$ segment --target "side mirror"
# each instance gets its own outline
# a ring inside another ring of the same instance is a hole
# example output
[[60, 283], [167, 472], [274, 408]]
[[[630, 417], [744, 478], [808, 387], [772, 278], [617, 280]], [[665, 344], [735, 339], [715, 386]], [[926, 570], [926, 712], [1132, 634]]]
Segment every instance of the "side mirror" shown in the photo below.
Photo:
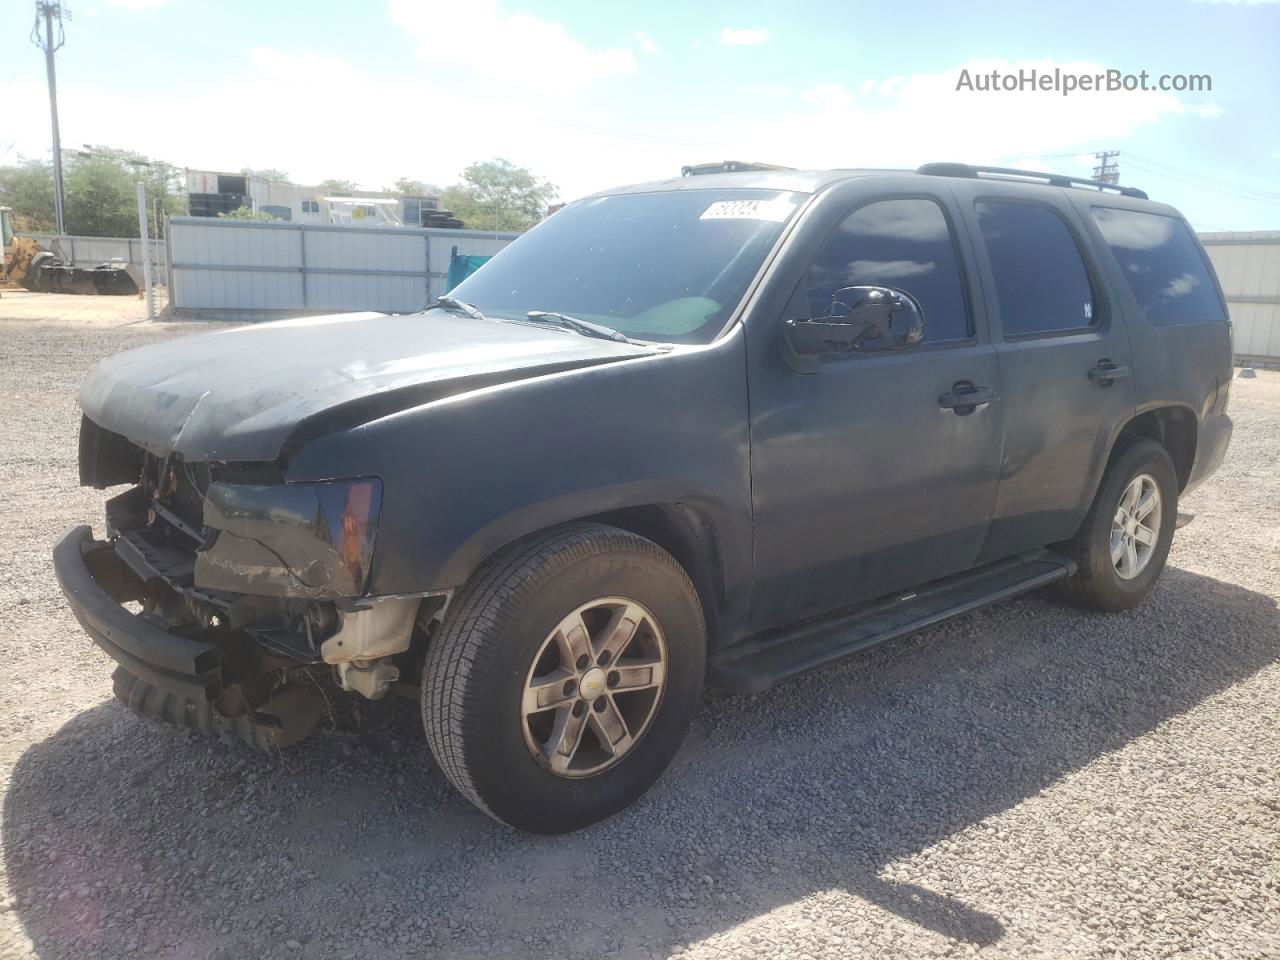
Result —
[[852, 286], [837, 290], [825, 316], [807, 320], [787, 320], [784, 325], [784, 333], [791, 348], [801, 357], [811, 357], [827, 353], [874, 352], [906, 349], [921, 343], [924, 331], [923, 314], [919, 302], [905, 291], [879, 286]]

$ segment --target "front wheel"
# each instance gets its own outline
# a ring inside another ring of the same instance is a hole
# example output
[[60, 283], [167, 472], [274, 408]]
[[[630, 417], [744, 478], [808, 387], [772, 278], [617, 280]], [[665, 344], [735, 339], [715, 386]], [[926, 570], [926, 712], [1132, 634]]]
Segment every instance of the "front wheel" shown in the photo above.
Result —
[[1134, 607], [1150, 593], [1165, 564], [1176, 525], [1178, 486], [1173, 464], [1166, 449], [1155, 440], [1143, 439], [1123, 450], [1108, 467], [1091, 508], [1075, 538], [1065, 545], [1065, 552], [1077, 563], [1077, 574], [1059, 583], [1060, 594], [1076, 604], [1106, 611], [1119, 611]]
[[649, 540], [616, 528], [586, 523], [560, 528], [516, 544], [483, 566], [460, 592], [427, 654], [422, 684], [422, 710], [429, 745], [446, 776], [460, 792], [496, 820], [533, 833], [558, 833], [577, 829], [614, 814], [643, 794], [657, 779], [676, 753], [697, 705], [705, 661], [704, 623], [697, 595], [683, 568], [663, 549]]

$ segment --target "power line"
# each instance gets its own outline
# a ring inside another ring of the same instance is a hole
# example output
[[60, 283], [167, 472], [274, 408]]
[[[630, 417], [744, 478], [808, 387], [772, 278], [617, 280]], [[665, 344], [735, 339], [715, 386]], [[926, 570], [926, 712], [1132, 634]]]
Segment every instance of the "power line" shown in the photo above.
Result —
[[25, 47], [14, 59], [15, 66], [13, 71], [8, 79], [0, 96], [0, 98], [7, 94], [25, 63], [23, 59], [23, 54], [30, 52]]
[[1163, 177], [1179, 183], [1258, 202], [1280, 205], [1280, 196], [1248, 186], [1217, 181], [1198, 175], [1175, 172], [1137, 158], [1130, 154], [1130, 160], [1148, 174]]
[[1207, 183], [1211, 183], [1229, 190], [1238, 190], [1280, 200], [1280, 192], [1275, 192], [1210, 176], [1139, 155], [1130, 153], [1129, 157], [1141, 164], [1167, 172], [1172, 175], [1178, 175]]

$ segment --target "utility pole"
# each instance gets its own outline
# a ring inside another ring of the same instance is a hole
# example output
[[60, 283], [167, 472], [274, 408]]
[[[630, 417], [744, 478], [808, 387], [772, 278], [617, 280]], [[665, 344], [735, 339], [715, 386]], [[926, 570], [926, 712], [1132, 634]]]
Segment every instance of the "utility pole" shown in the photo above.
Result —
[[[55, 52], [64, 45], [63, 16], [70, 20], [70, 11], [66, 9], [56, 0], [36, 0], [36, 16], [31, 37], [33, 43], [44, 51], [46, 59], [52, 130], [52, 153], [54, 178], [56, 234], [65, 235], [63, 175], [56, 91]], [[57, 20], [57, 35], [55, 40], [53, 23]], [[43, 39], [41, 35], [42, 21], [44, 30]]]
[[146, 314], [148, 320], [154, 319], [154, 297], [151, 256], [147, 212], [147, 203], [144, 183], [140, 180], [136, 185], [142, 264], [142, 270], [144, 279]]
[[1112, 158], [1119, 158], [1120, 151], [1103, 151], [1094, 154], [1098, 164], [1093, 171], [1093, 179], [1107, 184], [1118, 184], [1119, 174], [1118, 162]]

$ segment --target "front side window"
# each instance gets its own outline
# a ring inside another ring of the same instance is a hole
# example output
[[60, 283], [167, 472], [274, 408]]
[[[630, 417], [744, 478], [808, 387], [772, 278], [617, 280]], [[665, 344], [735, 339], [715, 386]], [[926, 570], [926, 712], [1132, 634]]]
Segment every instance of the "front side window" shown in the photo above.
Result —
[[1205, 261], [1184, 221], [1169, 216], [1108, 207], [1094, 207], [1092, 216], [1116, 260], [1139, 307], [1148, 321], [1156, 326], [1226, 320], [1223, 308]]
[[940, 205], [929, 199], [907, 198], [876, 201], [852, 212], [825, 242], [805, 277], [811, 318], [828, 314], [834, 294], [843, 287], [870, 285], [897, 288], [913, 295], [923, 310], [925, 342], [967, 339], [971, 335], [958, 262], [948, 223]]
[[587, 198], [562, 208], [498, 253], [487, 265], [450, 292], [453, 297], [473, 304], [488, 316], [520, 320], [530, 311], [556, 312], [607, 325], [637, 339], [679, 343], [709, 343], [724, 326], [802, 198], [797, 194], [762, 190], [698, 189]]
[[1087, 328], [1095, 322], [1094, 299], [1088, 274], [1074, 239], [1064, 220], [1050, 207], [1021, 201], [983, 200], [975, 204], [981, 232], [987, 252], [1005, 337], [1033, 336]]

